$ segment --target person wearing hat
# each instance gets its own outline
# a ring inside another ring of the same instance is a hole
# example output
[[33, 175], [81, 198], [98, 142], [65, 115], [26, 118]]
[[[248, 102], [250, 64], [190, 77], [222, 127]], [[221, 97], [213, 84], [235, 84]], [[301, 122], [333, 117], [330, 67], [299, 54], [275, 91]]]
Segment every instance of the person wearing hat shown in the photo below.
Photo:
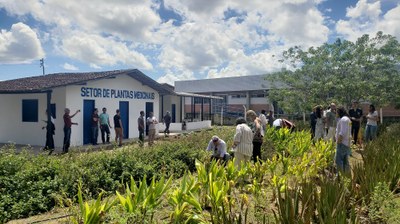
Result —
[[245, 162], [250, 161], [253, 153], [253, 133], [251, 129], [247, 124], [245, 119], [243, 118], [238, 118], [236, 121], [236, 132], [234, 136], [234, 142], [232, 148], [234, 149], [235, 155], [235, 166], [238, 170], [240, 167], [242, 162]]
[[227, 152], [226, 149], [226, 145], [225, 141], [224, 141], [218, 137], [219, 136], [214, 135], [209, 142], [208, 146], [206, 150], [209, 151], [213, 151], [213, 153], [211, 157], [211, 159], [226, 161], [228, 160], [230, 156]]

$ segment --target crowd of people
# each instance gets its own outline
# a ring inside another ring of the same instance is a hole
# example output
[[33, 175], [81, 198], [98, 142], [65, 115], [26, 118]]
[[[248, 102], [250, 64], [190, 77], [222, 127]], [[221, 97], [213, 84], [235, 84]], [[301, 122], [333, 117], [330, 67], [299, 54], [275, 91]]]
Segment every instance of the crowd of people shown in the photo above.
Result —
[[[351, 107], [348, 111], [343, 107], [336, 108], [336, 104], [332, 103], [326, 110], [321, 106], [317, 106], [313, 108], [313, 111], [310, 116], [312, 137], [316, 141], [324, 139], [336, 142], [336, 149], [335, 162], [338, 169], [346, 173], [350, 172], [349, 163], [349, 157], [352, 153], [350, 148], [352, 144], [362, 146], [363, 142], [368, 142], [376, 138], [377, 132], [377, 128], [379, 117], [374, 105], [369, 105], [369, 110], [367, 115], [363, 115], [363, 110], [359, 106], [358, 101], [353, 101]], [[360, 131], [361, 124], [365, 118], [367, 120], [364, 135]]]
[[[348, 158], [351, 152], [350, 149], [351, 144], [363, 144], [360, 135], [360, 127], [363, 119], [367, 120], [364, 137], [367, 142], [375, 138], [377, 133], [377, 126], [379, 117], [374, 105], [370, 105], [368, 114], [364, 116], [362, 109], [358, 108], [358, 103], [354, 101], [351, 108], [348, 113], [344, 107], [338, 107], [332, 102], [326, 110], [321, 106], [314, 107], [310, 117], [312, 137], [314, 141], [324, 140], [337, 142], [335, 161], [338, 169], [347, 172], [349, 171], [349, 163]], [[241, 163], [253, 160], [256, 164], [261, 158], [261, 147], [263, 143], [264, 135], [267, 128], [273, 128], [277, 130], [281, 128], [286, 128], [292, 131], [295, 129], [295, 124], [284, 118], [275, 119], [272, 110], [267, 115], [264, 109], [258, 116], [254, 110], [248, 110], [246, 113], [246, 119], [241, 117], [236, 120], [236, 129], [231, 148], [234, 153], [235, 158], [235, 166], [239, 168]], [[102, 112], [99, 116], [97, 108], [94, 108], [91, 119], [91, 143], [96, 146], [100, 128], [102, 144], [110, 144], [110, 131], [113, 127], [111, 125], [109, 116], [106, 108], [102, 108]], [[156, 135], [156, 126], [159, 122], [151, 111], [146, 119], [144, 111], [141, 111], [137, 120], [139, 135], [139, 143], [143, 147], [146, 125], [148, 132], [148, 142], [149, 146], [153, 146]], [[226, 161], [231, 158], [224, 140], [215, 135], [209, 142], [207, 150], [213, 151], [211, 159]], [[72, 122], [72, 118], [81, 111], [77, 110], [74, 114], [70, 114], [70, 110], [66, 107], [63, 118], [64, 122], [64, 136], [62, 153], [68, 153], [70, 145], [71, 133], [72, 125], [79, 125], [75, 122]], [[46, 121], [46, 126], [42, 127], [47, 130], [46, 137], [46, 144], [44, 149], [49, 150], [50, 155], [54, 149], [54, 139], [55, 129], [53, 116], [51, 116], [50, 122]], [[122, 146], [123, 137], [123, 122], [118, 108], [113, 118], [115, 134], [115, 142], [118, 146]], [[170, 132], [169, 128], [172, 119], [170, 113], [167, 111], [162, 120], [165, 125], [164, 135], [168, 136]]]
[[[378, 114], [373, 104], [369, 105], [369, 110], [367, 115], [363, 115], [363, 110], [359, 106], [358, 101], [353, 101], [350, 109], [346, 113], [350, 120], [350, 127], [351, 140], [353, 144], [362, 145], [363, 141], [368, 142], [372, 140], [376, 137], [379, 118]], [[332, 103], [324, 110], [323, 106], [319, 105], [314, 107], [310, 117], [312, 138], [316, 141], [322, 139], [336, 141], [335, 134], [337, 127], [337, 123], [339, 119], [336, 106], [334, 103]], [[366, 120], [365, 132], [361, 134], [360, 130], [363, 120]]]
[[[312, 137], [315, 142], [321, 140], [336, 142], [336, 153], [335, 160], [338, 170], [345, 172], [349, 172], [349, 157], [351, 153], [351, 144], [356, 144], [361, 145], [363, 141], [361, 137], [360, 128], [363, 118], [367, 120], [364, 134], [364, 138], [367, 143], [376, 137], [379, 117], [374, 105], [371, 104], [367, 115], [363, 116], [363, 111], [358, 106], [358, 102], [354, 101], [351, 108], [347, 111], [343, 106], [338, 107], [332, 102], [326, 110], [321, 106], [315, 106], [310, 116]], [[261, 157], [261, 147], [263, 142], [265, 131], [269, 126], [277, 130], [281, 128], [286, 128], [292, 131], [295, 129], [295, 124], [284, 118], [275, 119], [272, 111], [267, 114], [263, 109], [258, 117], [254, 110], [248, 110], [246, 113], [246, 119], [240, 117], [236, 121], [236, 130], [231, 148], [234, 153], [235, 161], [235, 166], [240, 167], [241, 162], [251, 161], [258, 162]], [[208, 145], [207, 150], [213, 150], [212, 159], [220, 160], [225, 162], [230, 159], [232, 155], [227, 152], [226, 142], [217, 136], [213, 136]]]
[[[110, 144], [110, 137], [111, 133], [110, 130], [113, 129], [110, 122], [110, 117], [107, 112], [107, 108], [103, 107], [100, 116], [98, 113], [98, 109], [94, 108], [91, 118], [91, 145], [98, 145], [99, 128], [101, 135], [102, 144]], [[144, 118], [144, 111], [140, 111], [140, 113], [137, 122], [139, 134], [139, 142], [142, 147], [144, 144], [145, 128], [147, 124], [149, 146], [153, 146], [156, 135], [156, 126], [159, 122], [152, 112], [149, 113], [149, 117]], [[74, 114], [70, 115], [70, 108], [65, 108], [63, 117], [64, 125], [63, 129], [64, 135], [62, 153], [68, 153], [70, 145], [72, 125], [78, 125], [78, 123], [72, 121], [73, 117], [81, 111], [77, 110]], [[46, 142], [43, 150], [48, 150], [50, 155], [55, 149], [54, 142], [55, 128], [53, 116], [50, 113], [50, 122], [43, 120], [47, 125], [41, 128], [46, 130]], [[115, 115], [113, 116], [115, 135], [115, 142], [118, 146], [122, 146], [124, 136], [123, 131], [123, 124], [119, 108], [117, 109]], [[172, 118], [168, 110], [162, 120], [165, 125], [164, 133], [167, 138], [170, 132], [169, 129]], [[47, 109], [46, 111], [46, 118], [47, 116]]]
[[[287, 128], [294, 131], [295, 125], [286, 119], [282, 118], [275, 119], [272, 110], [267, 115], [265, 110], [261, 111], [260, 115], [257, 115], [255, 111], [249, 109], [246, 113], [246, 119], [241, 117], [236, 119], [236, 129], [231, 148], [235, 158], [235, 166], [240, 169], [241, 163], [253, 160], [254, 163], [258, 162], [261, 158], [261, 147], [263, 143], [265, 132], [267, 128], [273, 128], [277, 130], [281, 128]], [[211, 158], [217, 160], [225, 162], [231, 158], [231, 156], [227, 151], [227, 147], [225, 141], [215, 135], [211, 139], [206, 149], [213, 152]]]

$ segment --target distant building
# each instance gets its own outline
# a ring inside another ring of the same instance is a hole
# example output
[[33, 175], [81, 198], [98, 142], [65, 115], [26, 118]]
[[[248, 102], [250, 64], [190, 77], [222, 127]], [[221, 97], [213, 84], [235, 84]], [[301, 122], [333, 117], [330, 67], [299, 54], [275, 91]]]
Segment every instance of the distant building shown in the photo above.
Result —
[[[180, 91], [204, 95], [217, 96], [224, 98], [211, 105], [211, 111], [208, 106], [204, 107], [203, 113], [209, 113], [214, 115], [221, 114], [226, 117], [234, 117], [243, 116], [244, 106], [248, 109], [252, 109], [258, 113], [263, 109], [267, 111], [272, 110], [277, 115], [285, 113], [279, 106], [277, 102], [271, 102], [268, 98], [269, 90], [273, 87], [271, 82], [265, 79], [267, 75], [256, 75], [252, 76], [229, 77], [197, 80], [175, 81], [175, 91], [180, 92]], [[194, 115], [196, 120], [201, 110], [200, 105], [204, 100], [195, 97], [185, 100], [184, 113], [185, 118], [191, 118], [193, 111], [195, 111]], [[382, 113], [383, 117], [400, 117], [400, 111], [392, 106], [387, 106], [382, 109]], [[368, 104], [366, 103], [360, 104], [363, 108], [364, 114], [368, 114]], [[283, 88], [284, 84], [278, 84], [277, 88]], [[214, 123], [218, 123], [218, 121], [214, 121]]]
[[[222, 112], [227, 117], [231, 116], [235, 117], [239, 116], [243, 116], [244, 108], [253, 110], [259, 113], [263, 109], [267, 111], [272, 110], [276, 113], [281, 112], [276, 102], [269, 101], [268, 96], [268, 90], [272, 87], [270, 82], [265, 79], [266, 75], [256, 75], [252, 76], [229, 77], [221, 78], [196, 80], [176, 81], [175, 84], [175, 92], [187, 92], [206, 95], [222, 97], [223, 99], [214, 103], [211, 107], [212, 114], [218, 114]], [[198, 112], [194, 114], [196, 119], [199, 113], [201, 104], [205, 100], [193, 98], [185, 100], [185, 114], [190, 115], [193, 109]], [[204, 107], [205, 113], [209, 113], [209, 107]]]

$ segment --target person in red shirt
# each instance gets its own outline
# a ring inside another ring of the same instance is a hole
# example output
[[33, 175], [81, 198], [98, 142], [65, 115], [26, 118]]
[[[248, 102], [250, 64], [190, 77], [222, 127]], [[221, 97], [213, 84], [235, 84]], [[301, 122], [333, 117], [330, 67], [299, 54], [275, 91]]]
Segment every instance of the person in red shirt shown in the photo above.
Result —
[[76, 114], [80, 112], [80, 110], [78, 110], [72, 115], [70, 115], [70, 111], [67, 107], [64, 111], [65, 113], [63, 117], [64, 123], [64, 134], [63, 149], [63, 153], [68, 153], [69, 148], [70, 146], [71, 130], [71, 126], [74, 125], [78, 125], [78, 123], [75, 123], [71, 121], [71, 117], [72, 119]]

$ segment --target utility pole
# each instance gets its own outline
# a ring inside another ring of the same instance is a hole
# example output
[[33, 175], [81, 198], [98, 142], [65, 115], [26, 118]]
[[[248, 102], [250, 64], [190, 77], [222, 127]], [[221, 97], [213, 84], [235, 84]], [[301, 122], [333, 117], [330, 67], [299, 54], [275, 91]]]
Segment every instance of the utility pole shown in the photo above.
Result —
[[44, 62], [44, 58], [40, 59], [40, 67], [42, 67], [42, 70], [44, 76], [45, 74], [45, 69]]

